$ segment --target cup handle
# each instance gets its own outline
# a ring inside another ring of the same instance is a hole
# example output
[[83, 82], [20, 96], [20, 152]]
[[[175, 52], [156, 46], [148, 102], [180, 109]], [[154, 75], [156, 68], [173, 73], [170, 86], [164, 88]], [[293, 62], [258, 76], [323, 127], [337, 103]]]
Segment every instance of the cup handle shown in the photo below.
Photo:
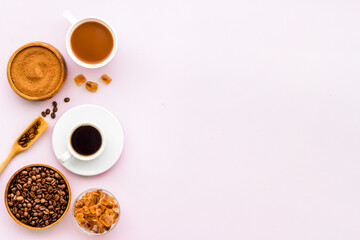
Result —
[[68, 150], [67, 152], [63, 153], [59, 158], [60, 162], [64, 163], [65, 162], [70, 159], [72, 155], [71, 154]]
[[77, 21], [77, 19], [71, 14], [69, 10], [67, 10], [63, 12], [63, 17], [72, 25], [74, 25]]

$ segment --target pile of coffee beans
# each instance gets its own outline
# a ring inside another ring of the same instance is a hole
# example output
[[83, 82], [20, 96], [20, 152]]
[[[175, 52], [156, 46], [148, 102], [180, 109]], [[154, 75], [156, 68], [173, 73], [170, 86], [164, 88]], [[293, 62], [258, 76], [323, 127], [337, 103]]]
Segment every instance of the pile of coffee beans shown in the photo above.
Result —
[[65, 212], [70, 203], [68, 186], [65, 181], [59, 173], [47, 167], [41, 166], [34, 167], [26, 167], [19, 172], [12, 180], [7, 191], [7, 204], [9, 207], [11, 212], [18, 220], [27, 225], [32, 227], [43, 228], [57, 221]]
[[[50, 114], [51, 118], [54, 119], [56, 118], [56, 113], [58, 110], [58, 105], [56, 101], [54, 101], [53, 100], [52, 105], [53, 106], [52, 113], [50, 109], [46, 109], [44, 112], [43, 110], [41, 114], [44, 118], [45, 117]], [[64, 100], [65, 103], [68, 103], [70, 100], [69, 96], [68, 98], [67, 96]]]
[[33, 139], [35, 138], [35, 137], [38, 133], [38, 128], [41, 124], [40, 120], [39, 122], [38, 120], [26, 133], [22, 135], [18, 141], [18, 144], [24, 148], [27, 147], [28, 143]]

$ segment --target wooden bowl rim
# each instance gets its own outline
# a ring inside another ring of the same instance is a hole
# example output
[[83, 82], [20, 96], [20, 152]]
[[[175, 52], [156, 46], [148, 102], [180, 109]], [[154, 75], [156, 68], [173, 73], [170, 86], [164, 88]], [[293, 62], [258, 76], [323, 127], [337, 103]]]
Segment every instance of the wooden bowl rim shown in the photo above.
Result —
[[[65, 60], [59, 50], [58, 50], [53, 46], [50, 44], [43, 42], [32, 42], [22, 46], [13, 53], [9, 60], [7, 67], [7, 75], [8, 81], [10, 85], [15, 92], [22, 97], [26, 99], [35, 101], [48, 99], [50, 98], [60, 90], [64, 83], [67, 77], [67, 68]], [[58, 86], [51, 92], [43, 96], [40, 96], [36, 97], [27, 95], [18, 90], [14, 84], [11, 75], [11, 66], [13, 62], [13, 61], [17, 55], [19, 53], [25, 49], [32, 47], [42, 47], [47, 49], [53, 53], [57, 58], [60, 64], [61, 70], [60, 82]]]
[[[6, 208], [9, 214], [14, 220], [16, 222], [20, 225], [26, 228], [34, 230], [43, 230], [51, 227], [54, 226], [62, 220], [67, 213], [70, 207], [71, 203], [71, 191], [70, 186], [67, 180], [63, 174], [57, 169], [51, 166], [44, 164], [39, 164], [31, 164], [23, 167], [18, 170], [12, 175], [7, 184], [5, 190], [5, 196], [4, 194], [5, 204]], [[62, 215], [58, 220], [51, 224], [47, 226], [41, 228], [39, 227], [33, 227], [25, 224], [18, 220], [12, 213], [9, 206], [8, 205], [7, 197], [9, 188], [9, 186], [15, 176], [28, 167], [46, 167], [55, 171], [63, 178], [67, 186], [69, 194], [68, 204], [66, 209]]]

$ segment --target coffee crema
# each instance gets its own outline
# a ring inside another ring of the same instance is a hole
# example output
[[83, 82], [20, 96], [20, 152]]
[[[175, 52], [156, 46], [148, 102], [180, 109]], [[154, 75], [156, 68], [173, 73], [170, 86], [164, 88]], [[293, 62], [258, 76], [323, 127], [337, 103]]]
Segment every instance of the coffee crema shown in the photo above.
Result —
[[107, 59], [110, 55], [113, 49], [114, 45], [114, 40], [112, 35], [110, 31], [107, 27], [100, 23], [95, 21], [89, 21], [79, 25], [73, 32], [70, 41], [72, 50], [75, 56], [81, 61], [88, 64], [97, 64], [102, 62]]
[[83, 125], [74, 130], [74, 131], [71, 136], [71, 144], [73, 148], [77, 153], [81, 155], [88, 156], [95, 154], [100, 148], [102, 144], [102, 138], [100, 132], [94, 127], [90, 125]]

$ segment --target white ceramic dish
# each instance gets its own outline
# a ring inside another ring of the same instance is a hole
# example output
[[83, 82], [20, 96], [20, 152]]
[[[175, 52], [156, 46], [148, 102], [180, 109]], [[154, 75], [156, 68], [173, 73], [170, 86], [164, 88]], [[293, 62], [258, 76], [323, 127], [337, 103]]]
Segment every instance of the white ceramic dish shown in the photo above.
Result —
[[104, 172], [111, 168], [116, 163], [120, 156], [123, 148], [124, 140], [123, 131], [121, 125], [113, 114], [107, 110], [97, 105], [81, 105], [71, 109], [64, 113], [58, 121], [53, 130], [52, 141], [53, 149], [57, 159], [65, 152], [67, 151], [67, 145], [68, 131], [70, 131], [73, 126], [80, 122], [92, 122], [100, 127], [104, 132], [107, 138], [107, 144], [102, 154], [98, 157], [90, 161], [82, 161], [72, 157], [67, 161], [63, 163], [59, 161], [65, 168], [74, 173], [85, 176], [93, 176]]

